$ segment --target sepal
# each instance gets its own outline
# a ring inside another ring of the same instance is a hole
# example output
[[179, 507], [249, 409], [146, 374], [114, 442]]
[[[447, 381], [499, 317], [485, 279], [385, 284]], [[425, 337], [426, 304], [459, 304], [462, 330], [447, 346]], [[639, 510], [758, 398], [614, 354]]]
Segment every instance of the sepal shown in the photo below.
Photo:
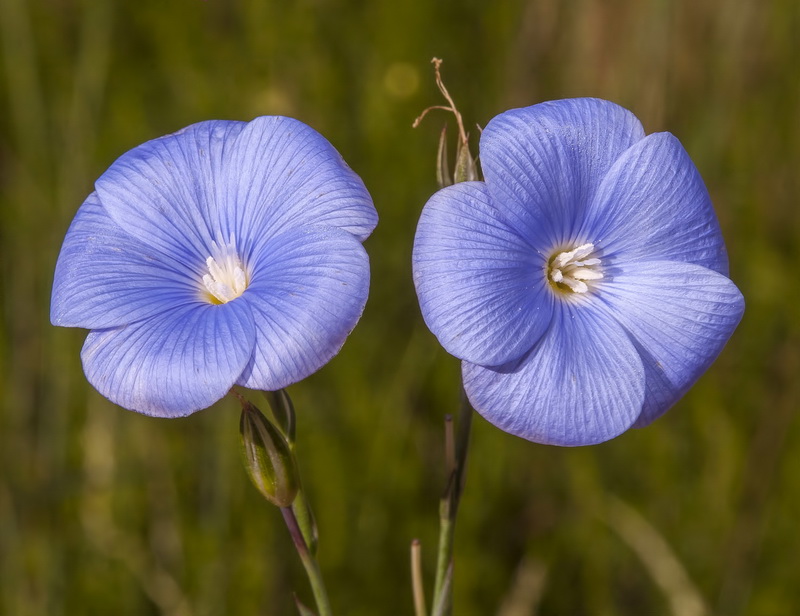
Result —
[[264, 391], [263, 393], [271, 409], [273, 418], [292, 449], [294, 448], [296, 425], [295, 412], [293, 404], [285, 389], [281, 389], [276, 391]]
[[451, 179], [448, 157], [447, 140], [446, 142], [447, 132], [446, 124], [442, 129], [440, 136], [437, 154], [437, 183], [440, 189], [453, 184], [452, 177]]
[[471, 154], [469, 150], [468, 135], [463, 135], [458, 143], [456, 157], [454, 176], [454, 183], [470, 181], [476, 181], [480, 179], [478, 174], [476, 160]]

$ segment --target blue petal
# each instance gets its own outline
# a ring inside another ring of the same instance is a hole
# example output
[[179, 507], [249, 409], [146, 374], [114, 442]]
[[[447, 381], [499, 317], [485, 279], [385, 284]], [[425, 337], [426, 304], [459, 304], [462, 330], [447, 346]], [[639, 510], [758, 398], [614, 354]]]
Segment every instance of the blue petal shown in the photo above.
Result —
[[483, 132], [480, 141], [481, 165], [494, 202], [506, 220], [542, 249], [584, 242], [577, 234], [587, 205], [592, 201], [601, 181], [619, 156], [644, 136], [643, 128], [634, 115], [616, 104], [597, 99], [583, 98], [547, 102], [503, 113], [491, 120]]
[[578, 304], [561, 303], [555, 313], [552, 325], [535, 348], [523, 360], [498, 368], [488, 368], [464, 362], [462, 367], [465, 390], [474, 408], [489, 421], [504, 431], [539, 443], [569, 446], [594, 444], [613, 438], [628, 429], [639, 416], [644, 398], [645, 375], [641, 360], [629, 338], [622, 328], [601, 311], [594, 310], [588, 303]]
[[199, 305], [184, 306], [150, 319], [135, 324], [113, 329], [93, 331], [88, 336], [82, 352], [83, 367], [88, 380], [99, 392], [120, 406], [149, 415], [168, 417], [184, 416], [209, 406], [226, 394], [234, 384], [251, 357], [254, 337], [253, 317], [246, 302], [238, 299], [223, 305]]
[[271, 240], [253, 262], [251, 284], [242, 296], [252, 308], [257, 331], [254, 356], [239, 380], [240, 385], [253, 389], [273, 390], [285, 387], [306, 377], [320, 368], [336, 354], [359, 319], [366, 302], [369, 284], [369, 264], [367, 254], [357, 239], [351, 233], [328, 227], [304, 227], [291, 229]]
[[624, 262], [643, 260], [666, 260], [694, 263], [727, 275], [728, 261], [719, 225], [706, 188], [697, 170], [679, 141], [669, 133], [658, 133], [648, 136], [625, 152], [613, 166], [604, 180], [587, 215], [581, 235], [587, 237], [607, 257]]
[[647, 377], [645, 405], [637, 426], [646, 425], [662, 414], [684, 394], [716, 358], [740, 321], [744, 308], [744, 300], [738, 289], [728, 278], [711, 270], [690, 264], [673, 262], [631, 262], [621, 266], [611, 279], [604, 280], [598, 294], [608, 308], [608, 314], [617, 320], [630, 334], [642, 357]]
[[157, 248], [192, 269], [209, 257], [211, 241], [226, 242], [230, 235], [220, 225], [225, 205], [220, 189], [220, 178], [225, 174], [239, 172], [226, 166], [226, 152], [234, 138], [245, 126], [244, 122], [209, 121], [192, 125], [176, 133], [147, 142], [122, 155], [96, 182], [96, 190], [110, 217], [126, 232], [144, 243]]
[[67, 233], [56, 266], [51, 305], [51, 321], [55, 325], [93, 329], [106, 328], [133, 323], [188, 302], [197, 301], [200, 277], [186, 271], [166, 255], [126, 234], [110, 219], [99, 202], [96, 193], [92, 193], [80, 208]]
[[480, 182], [455, 184], [438, 192], [429, 200], [421, 215], [416, 233], [413, 256], [414, 279], [425, 322], [447, 351], [461, 359], [486, 365], [497, 365], [519, 357], [533, 346], [550, 323], [553, 309], [553, 296], [545, 288], [545, 259], [503, 221], [492, 203], [486, 185]]
[[131, 235], [176, 257], [191, 267], [209, 257], [211, 242], [226, 243], [233, 237], [243, 258], [249, 260], [263, 242], [291, 227], [309, 224], [328, 225], [344, 229], [363, 241], [377, 224], [377, 214], [362, 181], [344, 162], [339, 154], [320, 134], [297, 120], [283, 117], [261, 117], [249, 123], [217, 121], [204, 122], [190, 126], [177, 133], [148, 142], [123, 155], [96, 182], [97, 193], [113, 220]]
[[259, 244], [289, 228], [307, 224], [332, 226], [350, 232], [363, 242], [377, 225], [377, 213], [362, 181], [347, 165], [339, 154], [323, 136], [303, 123], [287, 117], [261, 117], [250, 122], [237, 138], [227, 153], [227, 171], [222, 188], [227, 209], [224, 225], [229, 225], [228, 232], [243, 240], [246, 251], [252, 245], [257, 252]]

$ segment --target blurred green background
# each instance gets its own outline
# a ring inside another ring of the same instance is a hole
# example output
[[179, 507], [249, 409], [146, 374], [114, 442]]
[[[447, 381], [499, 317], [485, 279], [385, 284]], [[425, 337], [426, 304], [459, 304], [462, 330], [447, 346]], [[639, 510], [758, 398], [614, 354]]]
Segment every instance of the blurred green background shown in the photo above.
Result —
[[549, 99], [589, 95], [613, 100], [636, 112], [649, 132], [667, 130], [680, 138], [706, 179], [728, 244], [732, 276], [748, 300], [745, 318], [720, 358], [683, 401], [654, 425], [592, 448], [564, 449], [535, 445], [502, 433], [477, 417], [456, 544], [455, 615], [796, 614], [800, 603], [797, 555], [800, 550], [800, 430], [795, 419], [800, 396], [800, 10], [797, 0], [543, 0], [407, 2], [323, 0], [0, 0], [0, 294], [0, 614], [7, 615], [293, 615], [292, 589], [311, 604], [307, 583], [278, 511], [263, 503], [239, 464], [237, 405], [227, 400], [186, 420], [157, 420], [116, 408], [86, 385], [78, 357], [85, 332], [52, 328], [48, 315], [52, 273], [63, 235], [96, 177], [127, 149], [197, 121], [283, 113], [305, 121], [328, 137], [370, 189], [382, 221], [366, 245], [373, 263], [373, 289], [363, 319], [337, 358], [316, 375], [289, 389], [299, 410], [299, 462], [322, 532], [320, 558], [337, 615], [412, 614], [407, 546], [414, 536], [422, 540], [427, 587], [431, 591], [442, 471], [442, 418], [456, 409], [459, 371], [422, 324], [409, 272], [415, 219], [435, 187], [434, 160], [439, 129], [452, 119], [437, 111], [414, 131], [410, 123], [424, 107], [440, 103], [429, 62], [433, 55], [444, 58], [443, 75], [469, 126], [483, 125], [500, 111]]

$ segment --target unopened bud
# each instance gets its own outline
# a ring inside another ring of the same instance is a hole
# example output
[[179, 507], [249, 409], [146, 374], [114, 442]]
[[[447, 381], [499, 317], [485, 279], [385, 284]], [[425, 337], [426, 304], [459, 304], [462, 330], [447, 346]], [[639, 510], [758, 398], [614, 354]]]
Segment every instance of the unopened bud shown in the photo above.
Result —
[[289, 507], [298, 493], [299, 481], [295, 459], [290, 447], [282, 433], [251, 403], [243, 400], [240, 424], [241, 448], [245, 467], [253, 483], [266, 499], [278, 507]]

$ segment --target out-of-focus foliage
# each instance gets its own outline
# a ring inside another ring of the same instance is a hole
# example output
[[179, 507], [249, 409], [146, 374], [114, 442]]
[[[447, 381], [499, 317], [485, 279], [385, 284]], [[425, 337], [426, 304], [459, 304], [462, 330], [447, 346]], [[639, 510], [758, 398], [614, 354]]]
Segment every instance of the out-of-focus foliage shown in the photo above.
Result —
[[412, 613], [407, 547], [419, 536], [429, 580], [434, 568], [438, 496], [442, 488], [442, 416], [457, 407], [459, 368], [422, 325], [410, 276], [411, 243], [418, 212], [435, 187], [435, 155], [439, 130], [448, 117], [434, 113], [415, 131], [410, 122], [426, 106], [440, 103], [428, 60], [443, 56], [443, 77], [471, 127], [506, 109], [554, 98], [590, 95], [610, 99], [636, 112], [649, 132], [668, 130], [682, 140], [707, 182], [728, 243], [732, 277], [748, 300], [744, 320], [719, 360], [677, 407], [653, 425], [593, 448], [561, 449], [534, 445], [504, 434], [477, 418], [457, 536], [455, 592], [457, 616], [556, 614], [590, 615], [700, 613], [736, 614], [792, 614], [800, 601], [795, 559], [800, 546], [800, 431], [794, 416], [800, 402], [800, 100], [800, 5], [794, 0], [642, 0], [378, 1], [284, 0], [0, 0], [0, 520], [0, 613], [10, 615], [293, 615], [292, 588], [310, 603], [309, 589], [278, 512], [263, 502], [241, 467], [237, 445], [238, 411], [232, 399], [184, 420], [156, 420], [115, 408], [87, 386], [78, 361], [83, 332], [52, 328], [48, 320], [51, 277], [62, 236], [93, 181], [119, 154], [148, 139], [205, 119], [248, 119], [261, 114], [290, 114], [319, 130], [336, 146], [372, 192], [382, 222], [366, 244], [373, 266], [372, 292], [363, 319], [335, 361], [291, 391], [298, 411], [297, 458], [319, 521], [321, 563], [337, 613], [351, 616]]

